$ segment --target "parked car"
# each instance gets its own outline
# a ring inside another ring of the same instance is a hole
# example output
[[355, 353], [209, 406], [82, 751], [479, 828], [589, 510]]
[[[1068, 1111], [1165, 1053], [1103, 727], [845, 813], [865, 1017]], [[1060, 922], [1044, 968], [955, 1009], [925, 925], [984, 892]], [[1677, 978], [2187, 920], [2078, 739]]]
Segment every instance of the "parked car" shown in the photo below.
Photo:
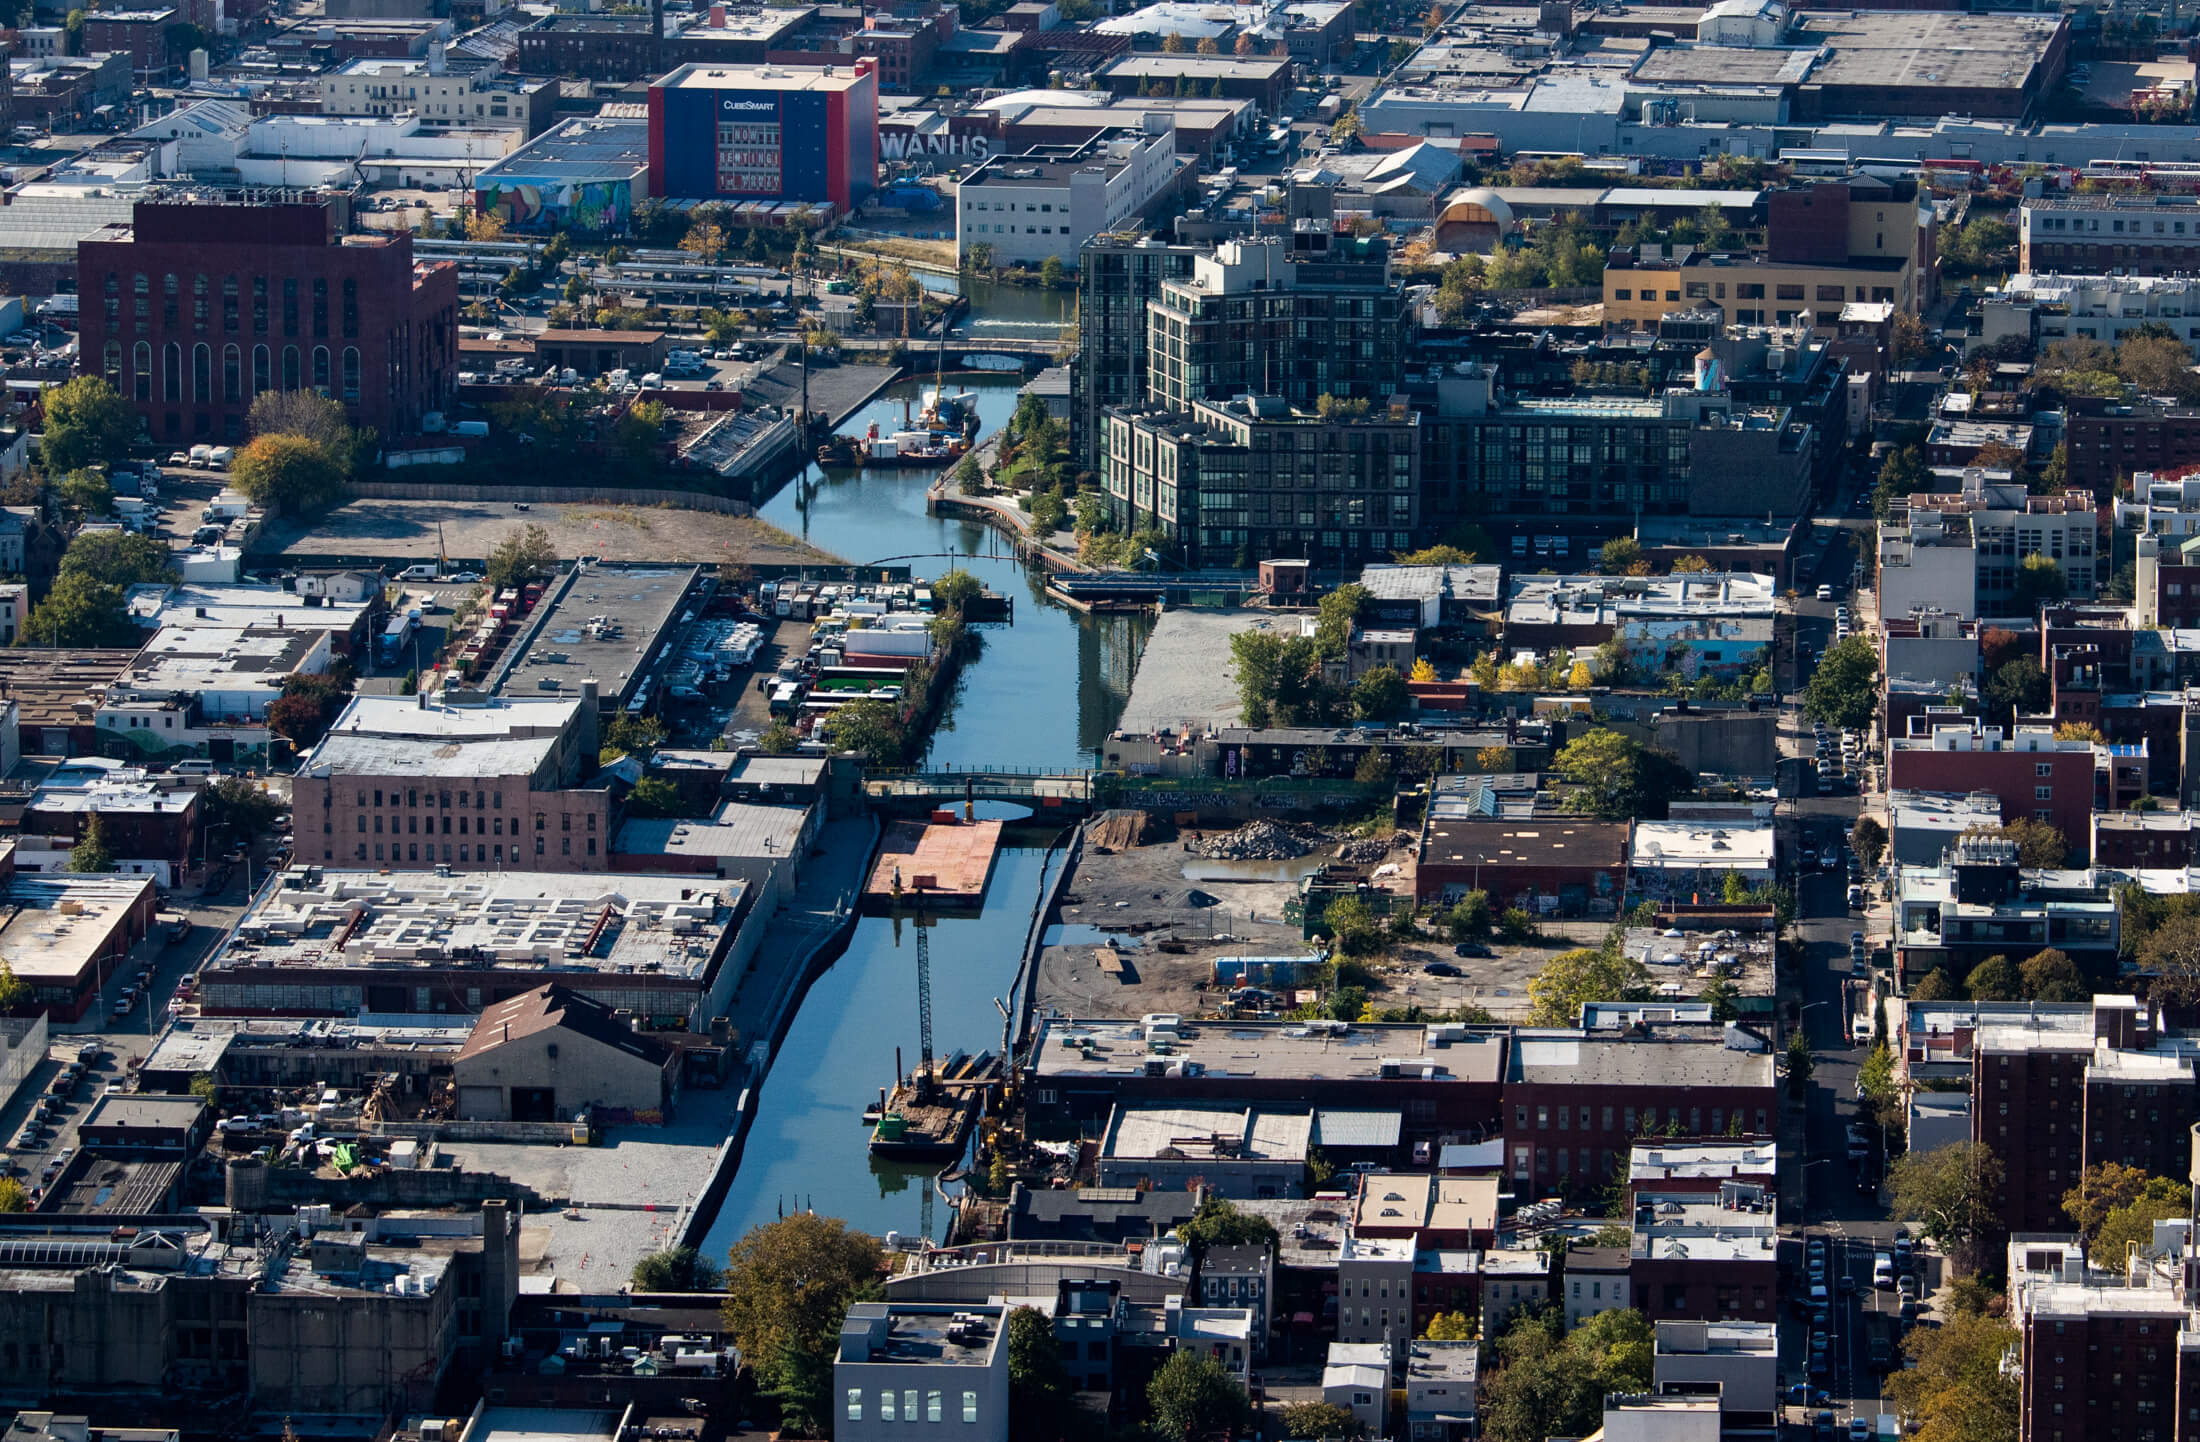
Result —
[[1466, 941], [1454, 944], [1453, 951], [1454, 956], [1473, 958], [1491, 958], [1495, 953], [1487, 944], [1476, 941]]
[[1816, 600], [1823, 602], [1829, 602], [1833, 600], [1834, 594], [1832, 586], [1828, 584], [1820, 584], [1816, 589]]
[[1463, 975], [1462, 969], [1448, 962], [1437, 961], [1425, 964], [1422, 968], [1423, 974], [1439, 977], [1458, 977]]

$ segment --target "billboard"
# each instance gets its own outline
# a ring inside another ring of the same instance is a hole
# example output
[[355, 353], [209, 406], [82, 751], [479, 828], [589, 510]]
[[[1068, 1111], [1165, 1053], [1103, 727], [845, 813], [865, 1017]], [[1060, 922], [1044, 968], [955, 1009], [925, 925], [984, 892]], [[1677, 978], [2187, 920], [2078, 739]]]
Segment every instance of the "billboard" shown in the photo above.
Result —
[[694, 83], [658, 85], [650, 93], [651, 178], [657, 194], [669, 199], [829, 203], [851, 210], [875, 185], [877, 147], [874, 82], [866, 82], [846, 89], [792, 88], [781, 90], [713, 87]]

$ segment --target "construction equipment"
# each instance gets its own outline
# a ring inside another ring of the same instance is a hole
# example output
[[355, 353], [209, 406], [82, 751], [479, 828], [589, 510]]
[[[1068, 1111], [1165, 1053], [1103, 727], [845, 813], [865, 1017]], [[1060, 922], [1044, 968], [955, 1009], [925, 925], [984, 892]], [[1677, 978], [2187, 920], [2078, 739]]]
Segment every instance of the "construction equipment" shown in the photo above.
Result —
[[934, 1037], [931, 978], [928, 937], [930, 928], [922, 924], [921, 919], [916, 927], [916, 961], [920, 1030], [920, 1061], [913, 1080], [918, 1101], [929, 1101], [934, 1083]]

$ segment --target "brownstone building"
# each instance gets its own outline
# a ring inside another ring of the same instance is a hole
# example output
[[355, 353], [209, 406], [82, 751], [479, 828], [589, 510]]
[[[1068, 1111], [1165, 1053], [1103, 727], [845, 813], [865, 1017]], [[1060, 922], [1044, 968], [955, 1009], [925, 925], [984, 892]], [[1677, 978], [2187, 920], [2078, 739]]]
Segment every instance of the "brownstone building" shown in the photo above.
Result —
[[79, 242], [81, 366], [104, 376], [133, 402], [155, 443], [241, 440], [252, 399], [262, 391], [312, 389], [342, 402], [353, 420], [388, 437], [418, 432], [422, 416], [449, 406], [457, 372], [457, 270], [448, 262], [415, 264], [410, 233], [342, 235], [333, 199], [290, 202], [141, 201], [129, 225], [113, 225]]

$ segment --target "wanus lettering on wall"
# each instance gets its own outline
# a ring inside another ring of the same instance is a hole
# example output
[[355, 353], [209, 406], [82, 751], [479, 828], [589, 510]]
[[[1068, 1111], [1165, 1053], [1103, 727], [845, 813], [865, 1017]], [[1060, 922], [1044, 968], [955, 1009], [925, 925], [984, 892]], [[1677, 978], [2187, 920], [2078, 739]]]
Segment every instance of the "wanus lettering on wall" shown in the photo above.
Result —
[[990, 137], [977, 134], [951, 134], [943, 132], [916, 133], [882, 130], [879, 135], [880, 157], [885, 160], [901, 160], [934, 155], [984, 159], [990, 155]]

